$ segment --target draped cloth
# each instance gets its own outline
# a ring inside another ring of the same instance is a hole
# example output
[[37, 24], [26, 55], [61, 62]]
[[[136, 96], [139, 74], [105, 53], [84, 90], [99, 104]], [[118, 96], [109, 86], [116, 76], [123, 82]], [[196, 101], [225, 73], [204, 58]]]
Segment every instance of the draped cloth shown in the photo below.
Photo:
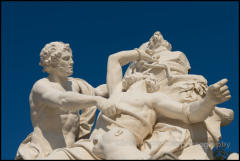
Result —
[[[87, 108], [82, 109], [82, 112], [80, 117], [80, 121], [79, 134], [77, 140], [84, 138], [89, 138], [91, 130], [95, 120], [96, 112], [97, 107], [95, 106], [91, 106], [93, 107]], [[79, 78], [74, 79], [78, 81], [78, 84], [81, 90], [80, 93], [88, 95], [94, 95], [94, 88], [89, 84], [85, 81]]]
[[93, 146], [94, 146], [92, 142], [88, 139], [81, 139], [72, 145], [72, 147], [68, 148], [62, 148], [56, 149], [45, 159], [50, 160], [57, 160], [55, 159], [62, 160], [101, 160], [100, 158], [95, 155], [92, 151], [93, 151]]
[[231, 109], [216, 107], [213, 111], [207, 118], [207, 119], [202, 122], [193, 124], [186, 124], [182, 122], [181, 123], [175, 120], [165, 119], [159, 119], [154, 127], [152, 135], [145, 139], [143, 144], [141, 147], [141, 151], [153, 154], [154, 157], [160, 154], [167, 153], [173, 154], [179, 159], [199, 159], [203, 160], [208, 159], [212, 159], [212, 155], [211, 150], [219, 143], [219, 139], [221, 139], [221, 127], [229, 124], [233, 119], [233, 112]]
[[182, 128], [164, 123], [157, 123], [154, 128], [154, 130], [151, 136], [146, 139], [140, 149], [141, 151], [146, 152], [152, 155], [152, 156], [156, 156], [165, 153], [172, 153], [176, 151], [181, 150], [184, 146], [186, 141], [189, 137], [189, 134], [187, 130]]

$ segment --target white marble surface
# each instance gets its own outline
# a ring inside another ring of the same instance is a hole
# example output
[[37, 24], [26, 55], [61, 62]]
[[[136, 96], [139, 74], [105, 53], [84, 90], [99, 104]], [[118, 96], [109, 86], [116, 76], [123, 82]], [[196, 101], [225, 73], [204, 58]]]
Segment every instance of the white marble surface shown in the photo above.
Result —
[[[25, 159], [33, 158], [34, 159], [165, 159], [169, 157], [173, 159], [212, 159], [211, 149], [218, 143], [221, 136], [220, 128], [229, 124], [233, 119], [233, 111], [230, 109], [217, 107], [217, 105], [229, 100], [231, 97], [227, 84], [228, 79], [223, 79], [211, 85], [207, 85], [207, 79], [200, 75], [187, 74], [191, 67], [190, 63], [184, 53], [179, 51], [171, 51], [172, 47], [170, 43], [164, 39], [161, 33], [157, 30], [152, 36], [148, 42], [144, 43], [138, 48], [131, 50], [127, 50], [118, 52], [109, 56], [107, 66], [107, 81], [105, 85], [101, 85], [95, 89], [82, 80], [69, 77], [72, 73], [72, 55], [71, 50], [68, 44], [58, 42], [54, 42], [46, 45], [43, 49], [40, 55], [41, 59], [40, 63], [49, 74], [49, 78], [44, 78], [35, 83], [31, 92], [30, 97], [31, 113], [34, 130], [31, 137], [28, 141], [22, 143], [19, 149], [19, 154]], [[89, 139], [76, 139], [78, 135], [81, 135], [78, 130], [79, 116], [75, 113], [81, 109], [90, 109], [96, 105], [101, 111], [95, 128]], [[87, 93], [79, 92], [79, 84], [83, 81], [88, 88]], [[125, 74], [122, 71], [122, 66], [131, 64]], [[45, 49], [49, 51], [49, 56]], [[236, 158], [235, 154], [232, 158]]]

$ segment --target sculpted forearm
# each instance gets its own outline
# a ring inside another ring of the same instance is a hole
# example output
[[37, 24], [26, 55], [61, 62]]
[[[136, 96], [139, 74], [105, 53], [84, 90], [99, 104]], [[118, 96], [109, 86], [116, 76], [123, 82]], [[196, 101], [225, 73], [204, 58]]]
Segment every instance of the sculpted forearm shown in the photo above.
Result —
[[139, 57], [138, 52], [135, 50], [125, 50], [127, 51], [122, 51], [111, 55], [109, 56], [109, 60], [114, 61], [118, 61], [121, 65], [122, 66], [123, 66], [129, 63], [130, 62], [137, 60]]
[[133, 50], [129, 50], [127, 51], [123, 51], [110, 55], [108, 59], [107, 76], [107, 85], [109, 93], [109, 96], [111, 96], [111, 95], [116, 88], [118, 84], [122, 81], [122, 67], [130, 62], [138, 59], [138, 55], [137, 51]]
[[44, 104], [48, 105], [48, 107], [56, 108], [60, 108], [64, 110], [68, 110], [75, 111], [90, 107], [96, 105], [99, 98], [97, 97], [99, 96], [91, 96], [80, 94], [73, 92], [59, 92], [54, 94], [50, 92], [46, 92], [46, 93], [42, 95], [42, 102], [44, 102]]
[[161, 116], [162, 115], [169, 118], [178, 120], [182, 121], [186, 123], [189, 123], [187, 115], [184, 113], [183, 108], [183, 104], [176, 101], [172, 99], [166, 95], [162, 93], [158, 92], [159, 93], [154, 93], [149, 100], [153, 103], [152, 105], [157, 113]]
[[172, 119], [176, 119], [184, 122], [188, 124], [190, 124], [204, 121], [208, 116], [215, 106], [216, 105], [211, 104], [203, 99], [195, 102], [189, 103], [182, 104], [184, 103], [180, 103], [171, 99], [167, 96], [162, 94], [158, 94], [157, 97], [154, 98], [154, 107], [155, 109], [159, 114]]
[[60, 91], [53, 88], [44, 84], [36, 84], [33, 89], [32, 93], [35, 95], [34, 100], [35, 100], [41, 104], [46, 105], [50, 108], [61, 108], [61, 109], [74, 111], [81, 110], [81, 109], [93, 106], [96, 106], [99, 101], [103, 101], [101, 100], [104, 99], [99, 96], [93, 96], [81, 94], [75, 92], [67, 91]]
[[202, 99], [198, 101], [190, 103], [189, 110], [189, 119], [191, 123], [201, 122], [205, 120], [209, 115], [215, 107], [216, 105], [224, 102], [230, 99], [231, 97], [229, 89], [228, 91], [228, 87], [226, 84], [228, 80], [227, 79], [223, 79], [208, 87], [208, 89], [205, 97]]
[[204, 99], [201, 99], [201, 100], [194, 102], [190, 103], [189, 108], [189, 115], [188, 113], [189, 120], [191, 123], [195, 123], [204, 121], [209, 115], [213, 109], [214, 109], [215, 105], [210, 103]]
[[117, 58], [116, 60], [115, 57], [111, 56], [110, 56], [108, 60], [107, 77], [107, 87], [109, 92], [109, 96], [111, 96], [114, 91], [119, 83], [121, 82], [122, 78], [122, 68]]
[[104, 98], [100, 96], [96, 96], [86, 95], [68, 91], [69, 92], [61, 92], [55, 91], [55, 93], [52, 93], [52, 91], [50, 92], [48, 92], [42, 95], [42, 102], [44, 102], [50, 108], [58, 108], [67, 111], [78, 111], [82, 109], [94, 106], [97, 106], [100, 111], [107, 115], [111, 115], [115, 113], [116, 113], [115, 104]]
[[58, 98], [60, 98], [59, 103], [62, 109], [67, 110], [76, 111], [93, 106], [96, 106], [98, 102], [99, 98], [98, 96], [90, 96], [82, 94], [80, 94], [72, 92], [65, 92]]

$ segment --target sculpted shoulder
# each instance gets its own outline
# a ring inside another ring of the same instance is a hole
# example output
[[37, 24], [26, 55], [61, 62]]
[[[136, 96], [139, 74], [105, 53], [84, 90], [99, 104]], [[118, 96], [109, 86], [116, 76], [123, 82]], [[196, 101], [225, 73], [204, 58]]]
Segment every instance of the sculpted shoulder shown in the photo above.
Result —
[[174, 51], [173, 53], [177, 55], [178, 55], [179, 60], [182, 62], [185, 67], [185, 69], [186, 67], [189, 72], [191, 68], [190, 61], [189, 63], [188, 59], [184, 53], [180, 51]]
[[50, 87], [50, 83], [48, 79], [47, 78], [43, 78], [35, 82], [32, 88], [32, 92], [39, 92], [43, 90], [43, 87], [48, 88], [46, 87]]
[[187, 74], [190, 71], [191, 67], [189, 62], [186, 56], [183, 52], [179, 51], [174, 51], [170, 52], [169, 50], [169, 54], [165, 57], [166, 61], [170, 63], [169, 65], [173, 68], [175, 68], [172, 70], [176, 70], [175, 69], [181, 73]]

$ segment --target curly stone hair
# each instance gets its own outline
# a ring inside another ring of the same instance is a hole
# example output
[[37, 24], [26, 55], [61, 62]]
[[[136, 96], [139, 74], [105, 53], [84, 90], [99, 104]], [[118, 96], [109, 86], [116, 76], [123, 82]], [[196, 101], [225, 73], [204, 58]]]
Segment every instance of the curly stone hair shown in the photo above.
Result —
[[130, 88], [130, 86], [134, 84], [134, 83], [138, 81], [143, 80], [145, 81], [146, 87], [148, 93], [152, 93], [158, 91], [160, 88], [160, 80], [158, 79], [152, 74], [151, 73], [143, 74], [139, 72], [134, 72], [136, 73], [124, 76], [122, 83], [123, 90], [126, 91]]
[[52, 67], [56, 67], [57, 66], [62, 55], [62, 51], [66, 50], [71, 51], [70, 45], [67, 43], [65, 43], [58, 41], [54, 42], [52, 42], [45, 45], [43, 49], [41, 50], [40, 55], [40, 60], [39, 65], [43, 67], [43, 72], [47, 72], [47, 67], [52, 66]]

